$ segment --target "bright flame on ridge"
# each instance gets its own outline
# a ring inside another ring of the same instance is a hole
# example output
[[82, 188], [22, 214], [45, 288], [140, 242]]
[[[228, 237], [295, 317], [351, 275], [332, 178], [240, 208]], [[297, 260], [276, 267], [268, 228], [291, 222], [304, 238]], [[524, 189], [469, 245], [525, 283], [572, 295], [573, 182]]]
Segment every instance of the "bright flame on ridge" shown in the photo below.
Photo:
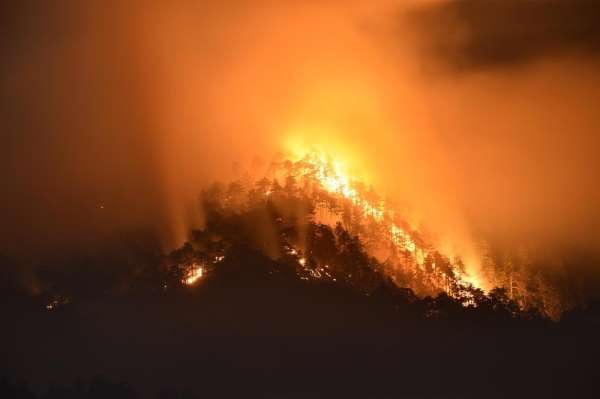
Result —
[[[341, 161], [333, 159], [320, 150], [300, 151], [296, 148], [294, 152], [300, 161], [310, 165], [305, 174], [312, 174], [321, 187], [329, 193], [339, 195], [348, 200], [355, 206], [362, 210], [363, 216], [372, 218], [379, 223], [384, 223], [393, 244], [400, 249], [410, 252], [419, 266], [423, 266], [427, 255], [427, 250], [419, 247], [410, 234], [394, 222], [394, 211], [385, 208], [384, 200], [374, 204], [366, 198], [356, 187], [360, 184], [359, 180], [348, 175], [345, 170], [344, 165]], [[474, 276], [461, 273], [458, 278], [481, 289], [478, 279]]]
[[187, 272], [182, 280], [183, 283], [187, 285], [191, 285], [193, 284], [198, 280], [203, 277], [204, 272], [204, 268], [200, 265], [196, 264], [193, 264], [189, 270]]

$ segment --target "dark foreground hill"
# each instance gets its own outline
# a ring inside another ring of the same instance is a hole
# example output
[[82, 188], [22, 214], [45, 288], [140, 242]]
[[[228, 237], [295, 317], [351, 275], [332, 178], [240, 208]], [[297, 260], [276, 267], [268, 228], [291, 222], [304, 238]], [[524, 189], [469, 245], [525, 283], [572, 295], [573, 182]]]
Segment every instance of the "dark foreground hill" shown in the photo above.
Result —
[[13, 298], [2, 306], [0, 397], [84, 398], [185, 397], [304, 398], [598, 398], [599, 357], [598, 326], [590, 310], [584, 317], [573, 315], [558, 324], [546, 321], [503, 318], [501, 313], [466, 312], [443, 300], [415, 300], [408, 292], [382, 287], [367, 297], [337, 283], [306, 283], [268, 259], [250, 250], [237, 249], [209, 276], [195, 286], [155, 292], [141, 291], [83, 299], [49, 311], [34, 300]]

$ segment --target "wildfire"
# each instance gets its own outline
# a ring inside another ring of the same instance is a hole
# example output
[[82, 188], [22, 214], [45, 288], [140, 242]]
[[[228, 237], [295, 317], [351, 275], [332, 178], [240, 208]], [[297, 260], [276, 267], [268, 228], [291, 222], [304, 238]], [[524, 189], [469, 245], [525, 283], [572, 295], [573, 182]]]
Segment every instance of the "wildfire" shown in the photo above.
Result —
[[[387, 215], [390, 220], [393, 214], [385, 209], [385, 203], [382, 201], [376, 204], [370, 202], [364, 196], [356, 187], [359, 179], [349, 177], [344, 171], [343, 164], [339, 161], [328, 158], [323, 152], [314, 151], [304, 156], [303, 161], [309, 164], [315, 171], [315, 178], [324, 189], [330, 193], [340, 195], [362, 210], [363, 216], [372, 218], [378, 222], [383, 222]], [[388, 228], [391, 239], [396, 246], [401, 246], [410, 252], [414, 253], [418, 248], [410, 235], [397, 225], [391, 222]]]
[[[332, 160], [322, 152], [317, 151], [313, 151], [304, 156], [303, 161], [310, 165], [315, 172], [315, 178], [326, 191], [332, 194], [337, 194], [348, 200], [355, 206], [362, 210], [363, 216], [372, 218], [378, 222], [383, 222], [386, 218], [391, 219], [393, 212], [386, 211], [384, 201], [374, 204], [367, 200], [361, 192], [356, 188], [358, 180], [347, 175], [344, 170], [343, 165], [340, 161]], [[412, 253], [417, 250], [417, 246], [409, 234], [396, 224], [391, 221], [388, 228], [391, 239], [396, 246], [402, 247]]]
[[[382, 200], [375, 201], [367, 199], [367, 195], [358, 188], [363, 185], [358, 179], [351, 176], [345, 171], [344, 165], [341, 161], [332, 159], [322, 151], [315, 150], [303, 153], [298, 162], [307, 165], [300, 173], [301, 177], [312, 177], [322, 189], [331, 194], [338, 195], [349, 201], [354, 206], [361, 210], [363, 217], [372, 219], [378, 223], [383, 224], [388, 235], [388, 239], [401, 251], [406, 251], [412, 255], [418, 266], [423, 266], [428, 253], [426, 249], [420, 247], [409, 233], [394, 221], [394, 210], [386, 208], [386, 203]], [[465, 274], [454, 276], [468, 284], [478, 287], [478, 281], [472, 276]]]
[[181, 282], [187, 285], [192, 285], [201, 278], [202, 278], [204, 273], [204, 269], [201, 265], [195, 264], [193, 264], [187, 272]]

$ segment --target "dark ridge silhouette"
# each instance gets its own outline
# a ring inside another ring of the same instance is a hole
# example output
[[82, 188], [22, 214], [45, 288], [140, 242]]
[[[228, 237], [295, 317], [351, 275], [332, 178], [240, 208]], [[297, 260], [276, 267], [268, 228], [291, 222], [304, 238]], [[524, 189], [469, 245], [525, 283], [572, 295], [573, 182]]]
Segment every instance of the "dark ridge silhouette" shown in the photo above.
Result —
[[[423, 298], [385, 273], [386, 265], [369, 256], [360, 240], [340, 224], [332, 227], [312, 221], [310, 210], [298, 215], [261, 199], [254, 207], [242, 211], [213, 204], [207, 208], [207, 225], [203, 231], [195, 231], [187, 244], [163, 257], [150, 245], [122, 245], [97, 255], [73, 257], [69, 264], [45, 264], [39, 266], [37, 294], [32, 296], [18, 283], [24, 280], [8, 268], [2, 268], [0, 351], [0, 398], [180, 398], [223, 397], [272, 398], [536, 398], [597, 398], [600, 306], [592, 302], [563, 314], [560, 322], [550, 321], [531, 308], [521, 308], [502, 288], [486, 293], [466, 285]], [[203, 275], [191, 284], [185, 280], [201, 266]], [[254, 228], [258, 220], [271, 226], [269, 232]], [[405, 278], [427, 278], [416, 274]]]
[[[144, 289], [74, 301], [50, 311], [33, 301], [12, 301], [1, 305], [5, 326], [0, 333], [3, 354], [0, 368], [7, 377], [1, 385], [6, 397], [68, 397], [74, 392], [92, 398], [249, 397], [305, 397], [398, 398], [567, 397], [577, 388], [577, 398], [594, 397], [598, 347], [598, 306], [591, 304], [587, 310], [569, 312], [561, 323], [514, 317], [504, 295], [490, 296], [486, 305], [468, 310], [446, 295], [419, 300], [410, 290], [400, 289], [384, 280], [367, 296], [351, 286], [328, 281], [309, 282], [298, 279], [295, 271], [251, 248], [234, 245], [220, 265], [195, 285], [153, 290]], [[73, 385], [69, 381], [87, 381], [96, 374], [111, 377]], [[10, 376], [26, 379], [31, 384], [15, 383]]]

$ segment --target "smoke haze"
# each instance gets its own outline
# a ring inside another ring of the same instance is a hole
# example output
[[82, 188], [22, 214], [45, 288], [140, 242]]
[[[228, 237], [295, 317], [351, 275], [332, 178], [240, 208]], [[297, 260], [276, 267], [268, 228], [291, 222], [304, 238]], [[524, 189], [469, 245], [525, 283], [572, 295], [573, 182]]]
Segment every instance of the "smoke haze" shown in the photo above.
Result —
[[250, 165], [258, 156], [267, 162], [274, 154], [315, 145], [348, 163], [348, 168], [402, 205], [411, 221], [448, 239], [448, 246], [467, 257], [477, 258], [477, 241], [482, 235], [514, 247], [526, 242], [540, 249], [600, 251], [600, 193], [597, 184], [600, 115], [595, 108], [600, 101], [599, 51], [600, 47], [600, 14], [594, 2], [572, 1], [431, 1], [415, 2], [377, 1], [218, 1], [130, 2], [108, 6], [103, 2], [12, 2], [2, 14], [0, 93], [3, 140], [1, 173], [4, 184], [0, 251], [28, 255], [53, 253], [91, 246], [122, 230], [149, 230], [158, 236], [167, 248], [183, 243], [188, 228], [202, 224], [196, 198], [205, 183], [234, 176], [237, 165]]

